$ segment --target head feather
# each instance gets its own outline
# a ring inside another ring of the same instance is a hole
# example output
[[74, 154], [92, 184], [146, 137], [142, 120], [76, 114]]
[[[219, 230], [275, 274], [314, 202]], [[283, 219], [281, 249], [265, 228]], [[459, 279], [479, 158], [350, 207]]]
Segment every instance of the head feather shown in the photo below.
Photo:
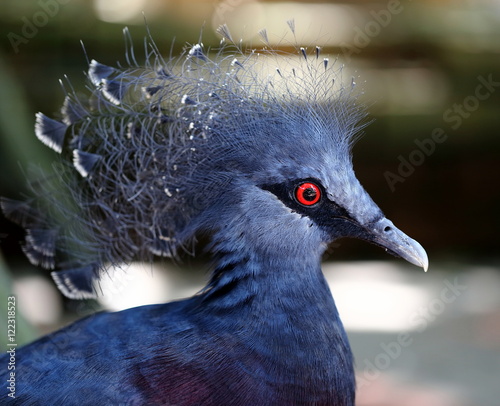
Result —
[[[220, 224], [210, 217], [230, 185], [284, 178], [297, 167], [311, 166], [325, 157], [340, 168], [351, 167], [350, 150], [360, 129], [364, 111], [357, 101], [353, 87], [343, 79], [343, 67], [338, 63], [319, 58], [318, 48], [308, 59], [306, 49], [299, 47], [294, 55], [267, 49], [244, 50], [233, 42], [228, 28], [224, 26], [219, 30], [225, 41], [216, 52], [208, 52], [201, 43], [191, 46], [178, 58], [162, 59], [153, 41], [149, 41], [145, 66], [137, 66], [132, 50], [127, 52], [128, 67], [109, 67], [92, 59], [88, 73], [90, 96], [83, 98], [72, 91], [67, 92], [60, 122], [38, 113], [36, 131], [40, 140], [61, 154], [61, 162], [41, 187], [31, 186], [37, 197], [35, 205], [44, 217], [31, 216], [23, 225], [28, 229], [27, 246], [36, 263], [55, 269], [56, 282], [69, 297], [90, 296], [89, 277], [97, 276], [107, 265], [150, 258], [154, 255], [174, 256], [188, 246], [202, 226], [213, 232]], [[225, 205], [230, 197], [224, 196]]]

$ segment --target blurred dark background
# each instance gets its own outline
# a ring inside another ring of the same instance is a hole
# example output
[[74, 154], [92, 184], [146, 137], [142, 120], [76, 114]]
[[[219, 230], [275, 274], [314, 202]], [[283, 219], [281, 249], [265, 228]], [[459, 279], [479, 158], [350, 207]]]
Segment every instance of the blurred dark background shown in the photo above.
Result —
[[[27, 192], [23, 174], [30, 162], [47, 166], [55, 155], [37, 140], [33, 131], [35, 113], [41, 111], [51, 117], [59, 110], [64, 96], [57, 80], [67, 75], [77, 89], [84, 90], [84, 73], [88, 64], [80, 42], [84, 43], [88, 57], [109, 65], [124, 61], [123, 26], [130, 27], [139, 61], [143, 59], [142, 46], [146, 31], [144, 17], [159, 48], [164, 54], [181, 52], [186, 42], [195, 44], [201, 36], [206, 47], [217, 46], [219, 39], [214, 30], [221, 22], [227, 22], [233, 34], [251, 46], [262, 47], [256, 32], [266, 27], [275, 46], [286, 44], [287, 20], [294, 17], [299, 45], [322, 46], [324, 55], [338, 56], [364, 93], [362, 97], [373, 121], [354, 150], [355, 170], [363, 185], [386, 214], [400, 228], [420, 242], [428, 252], [432, 269], [438, 269], [448, 279], [481, 266], [499, 275], [500, 183], [500, 140], [498, 128], [500, 112], [500, 4], [497, 0], [351, 1], [343, 3], [330, 1], [298, 2], [235, 0], [180, 1], [176, 0], [42, 0], [36, 1], [2, 0], [0, 14], [0, 195], [17, 199]], [[0, 243], [4, 264], [3, 286], [10, 286], [10, 275], [45, 273], [28, 265], [19, 247], [22, 231], [0, 215]], [[364, 260], [388, 260], [384, 251], [358, 241], [342, 241], [329, 254], [327, 260], [343, 261]], [[32, 330], [27, 326], [27, 340], [45, 330]], [[493, 347], [498, 357], [500, 340], [498, 336]], [[499, 330], [500, 316], [491, 322]]]

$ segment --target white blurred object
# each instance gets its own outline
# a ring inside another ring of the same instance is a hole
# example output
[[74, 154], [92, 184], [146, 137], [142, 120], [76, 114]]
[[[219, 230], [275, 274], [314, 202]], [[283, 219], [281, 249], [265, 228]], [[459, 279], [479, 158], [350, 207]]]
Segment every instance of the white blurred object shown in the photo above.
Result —
[[59, 294], [55, 286], [48, 280], [39, 276], [27, 276], [14, 280], [13, 285], [13, 291], [17, 298], [16, 302], [19, 306], [19, 310], [27, 320], [29, 322], [34, 325], [50, 325], [54, 324], [60, 319], [62, 312], [62, 302]]
[[153, 264], [137, 263], [133, 263], [128, 266], [113, 268], [101, 278], [96, 287], [99, 294], [98, 300], [107, 310], [117, 311], [138, 306], [159, 303], [164, 303], [173, 300], [191, 296], [199, 290], [202, 286], [197, 284], [185, 286], [180, 283], [176, 277], [176, 271], [169, 269], [164, 266], [157, 266]]
[[133, 21], [138, 19], [142, 19], [142, 14], [147, 4], [147, 0], [94, 0], [94, 7], [97, 17], [102, 21], [114, 23], [120, 23]]
[[[412, 316], [418, 308], [426, 305], [431, 300], [431, 293], [426, 290], [424, 283], [417, 285], [412, 285], [403, 277], [403, 273], [394, 265], [388, 262], [357, 262], [324, 264], [323, 268], [345, 328], [349, 331], [377, 331], [394, 332], [409, 331], [415, 328]], [[427, 275], [421, 272], [421, 278], [427, 278]], [[420, 272], [416, 267], [414, 272]]]

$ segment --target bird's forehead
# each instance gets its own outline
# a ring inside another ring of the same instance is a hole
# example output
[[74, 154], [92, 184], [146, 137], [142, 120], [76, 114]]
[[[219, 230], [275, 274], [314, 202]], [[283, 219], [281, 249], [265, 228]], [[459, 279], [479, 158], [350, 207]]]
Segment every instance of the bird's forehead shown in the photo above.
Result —
[[340, 188], [345, 182], [345, 178], [350, 177], [351, 170], [347, 167], [340, 165], [325, 165], [324, 160], [319, 157], [309, 159], [304, 154], [296, 156], [276, 156], [270, 157], [269, 161], [273, 165], [267, 165], [262, 172], [259, 172], [257, 182], [266, 181], [271, 181], [275, 183], [287, 182], [297, 180], [314, 179], [320, 182], [328, 191], [330, 189], [334, 190]]
[[328, 153], [325, 149], [324, 153], [319, 153], [310, 156], [304, 155], [301, 164], [288, 168], [290, 172], [283, 172], [284, 179], [315, 179], [319, 181], [326, 191], [328, 199], [347, 210], [350, 214], [362, 224], [370, 222], [376, 217], [380, 215], [380, 210], [363, 187], [355, 175], [351, 160], [344, 151], [339, 157], [339, 151], [331, 150]]
[[381, 212], [379, 208], [365, 190], [354, 174], [354, 172], [351, 168], [340, 173], [331, 173], [326, 176], [326, 181], [324, 185], [328, 195], [328, 198], [347, 210], [360, 224], [366, 224], [381, 216]]
[[326, 189], [336, 189], [351, 181], [355, 178], [348, 148], [334, 148], [327, 144], [320, 144], [311, 139], [311, 144], [304, 148], [295, 148], [294, 152], [282, 157], [289, 162], [284, 162], [282, 173], [284, 177], [301, 179], [308, 178], [314, 178], [320, 180]]

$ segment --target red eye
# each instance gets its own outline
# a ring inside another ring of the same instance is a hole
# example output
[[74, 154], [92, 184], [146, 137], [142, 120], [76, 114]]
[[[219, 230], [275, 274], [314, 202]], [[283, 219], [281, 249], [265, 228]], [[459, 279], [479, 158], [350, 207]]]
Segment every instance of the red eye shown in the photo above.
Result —
[[320, 188], [316, 185], [309, 182], [300, 184], [295, 191], [295, 196], [298, 202], [306, 206], [311, 206], [315, 204], [320, 200], [321, 196], [321, 192]]

